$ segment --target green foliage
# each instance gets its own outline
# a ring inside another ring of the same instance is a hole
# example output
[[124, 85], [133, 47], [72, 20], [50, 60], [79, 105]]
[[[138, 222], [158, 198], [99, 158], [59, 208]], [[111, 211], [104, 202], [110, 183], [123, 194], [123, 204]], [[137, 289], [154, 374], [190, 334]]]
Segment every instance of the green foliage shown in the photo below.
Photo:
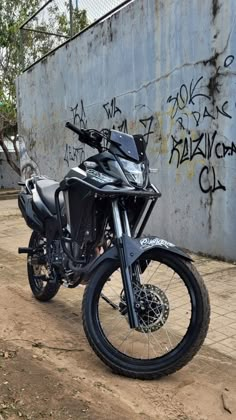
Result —
[[0, 5], [0, 100], [2, 104], [0, 108], [0, 131], [4, 133], [9, 130], [12, 131], [14, 126], [16, 127], [16, 106], [15, 83], [15, 79], [20, 69], [19, 60], [20, 42], [19, 25], [27, 18], [29, 14], [33, 14], [39, 6], [41, 0], [1, 0]]
[[[65, 35], [65, 39], [70, 36], [70, 23], [69, 2], [65, 1], [64, 5], [60, 10], [56, 2], [53, 1], [47, 9], [46, 17], [46, 21], [38, 17], [27, 24], [26, 29], [35, 29], [44, 33], [42, 33], [25, 30], [20, 32], [19, 27], [43, 5], [46, 1], [38, 0], [0, 0], [0, 144], [2, 143], [5, 135], [13, 135], [17, 133], [16, 116], [16, 103], [15, 80], [21, 69], [22, 58], [20, 54], [23, 46], [23, 54], [25, 62], [34, 62], [55, 47], [55, 39], [61, 43], [63, 38], [53, 37], [45, 32], [61, 33]], [[83, 29], [89, 24], [85, 10], [78, 10], [72, 9], [73, 25], [73, 35]]]
[[[64, 3], [65, 7], [63, 11], [59, 9], [58, 4], [53, 4], [49, 9], [51, 17], [50, 26], [56, 28], [57, 33], [60, 33], [69, 37], [71, 36], [70, 15], [69, 3], [68, 1]], [[82, 30], [88, 26], [89, 22], [87, 16], [86, 10], [82, 10], [73, 8], [72, 13], [72, 35], [74, 35]]]
[[88, 22], [86, 10], [73, 9], [72, 19], [73, 21], [73, 34], [75, 34], [86, 28], [88, 26], [89, 22]]

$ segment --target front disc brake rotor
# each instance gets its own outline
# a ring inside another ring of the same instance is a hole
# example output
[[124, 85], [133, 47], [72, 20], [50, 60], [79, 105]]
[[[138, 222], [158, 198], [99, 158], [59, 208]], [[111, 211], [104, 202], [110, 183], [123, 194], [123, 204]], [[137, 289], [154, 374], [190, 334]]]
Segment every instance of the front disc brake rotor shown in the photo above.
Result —
[[145, 333], [158, 330], [165, 324], [168, 318], [169, 314], [169, 302], [166, 295], [163, 290], [157, 287], [150, 284], [145, 284], [140, 287], [136, 289], [135, 293], [136, 301], [136, 307], [139, 319], [140, 325], [136, 330]]

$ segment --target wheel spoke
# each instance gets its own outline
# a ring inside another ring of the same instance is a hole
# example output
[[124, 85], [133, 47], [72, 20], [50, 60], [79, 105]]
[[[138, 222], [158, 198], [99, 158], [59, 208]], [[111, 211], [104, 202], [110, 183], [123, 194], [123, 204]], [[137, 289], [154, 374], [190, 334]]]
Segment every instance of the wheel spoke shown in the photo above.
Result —
[[[151, 332], [150, 329], [148, 333], [144, 333], [146, 337], [148, 335], [149, 338], [151, 336], [156, 344], [161, 348], [162, 351], [163, 349], [163, 347], [162, 347], [160, 342], [158, 341], [157, 340], [153, 333], [152, 334], [152, 330]], [[147, 327], [148, 329], [148, 325], [144, 322], [146, 321], [143, 321], [145, 325], [145, 327]], [[154, 348], [152, 344], [151, 342], [151, 344], [153, 348], [154, 350]]]
[[[123, 319], [123, 317], [120, 313], [119, 311], [119, 314], [115, 317], [116, 318], [114, 319], [119, 321], [117, 322], [116, 323], [112, 325], [112, 327], [108, 332], [106, 335], [107, 335], [107, 337], [111, 334], [112, 330], [113, 332], [114, 330], [119, 324]], [[109, 319], [110, 324], [111, 323], [111, 319]]]
[[135, 330], [130, 328], [127, 334], [120, 344], [119, 343], [119, 348], [121, 348], [123, 344], [127, 339], [131, 334], [132, 336], [132, 334], [134, 331]]

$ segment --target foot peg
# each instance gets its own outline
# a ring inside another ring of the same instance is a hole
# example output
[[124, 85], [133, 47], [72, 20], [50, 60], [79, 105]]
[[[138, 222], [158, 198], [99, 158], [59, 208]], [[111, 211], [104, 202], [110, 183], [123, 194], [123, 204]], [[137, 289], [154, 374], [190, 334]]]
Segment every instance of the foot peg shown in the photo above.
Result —
[[21, 254], [25, 254], [32, 255], [33, 253], [33, 248], [19, 247], [18, 249], [18, 253]]

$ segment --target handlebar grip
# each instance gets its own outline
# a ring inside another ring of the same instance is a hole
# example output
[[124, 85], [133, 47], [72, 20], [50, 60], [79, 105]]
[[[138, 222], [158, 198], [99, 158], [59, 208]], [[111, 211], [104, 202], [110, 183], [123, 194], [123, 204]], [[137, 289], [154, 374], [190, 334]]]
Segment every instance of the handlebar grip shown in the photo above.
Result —
[[71, 130], [77, 134], [81, 136], [82, 135], [84, 134], [82, 130], [81, 130], [73, 124], [69, 122], [66, 122], [65, 127], [69, 128]]

